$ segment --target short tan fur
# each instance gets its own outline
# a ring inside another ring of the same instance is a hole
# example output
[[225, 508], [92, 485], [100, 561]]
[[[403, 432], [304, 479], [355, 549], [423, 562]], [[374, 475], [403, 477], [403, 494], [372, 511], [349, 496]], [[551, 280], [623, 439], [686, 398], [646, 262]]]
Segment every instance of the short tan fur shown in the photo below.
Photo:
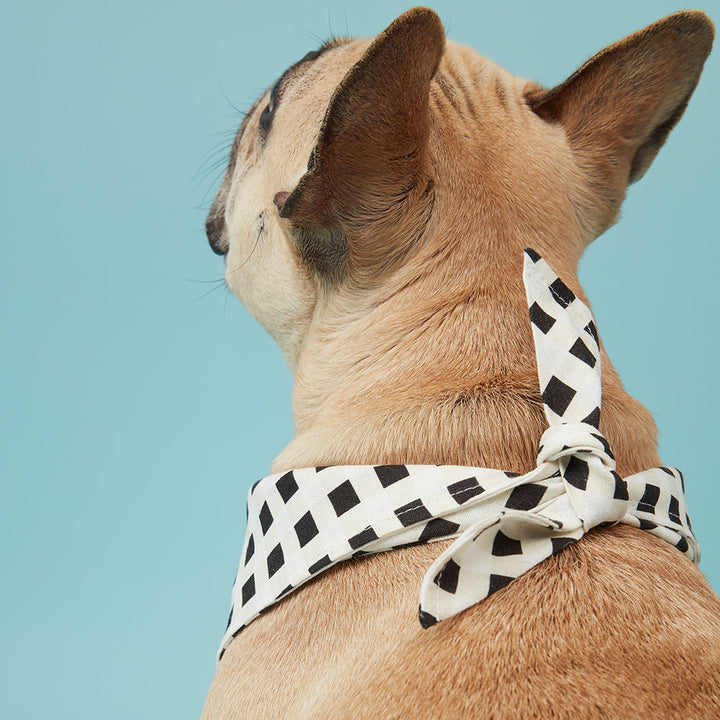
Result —
[[[227, 257], [226, 283], [278, 342], [294, 374], [295, 438], [274, 462], [273, 470], [333, 464], [448, 463], [526, 472], [534, 467], [538, 442], [545, 426], [522, 278], [522, 247], [534, 247], [585, 303], [576, 268], [585, 247], [616, 220], [628, 185], [643, 175], [687, 105], [712, 44], [714, 26], [700, 11], [685, 11], [665, 18], [598, 53], [566, 81], [550, 91], [507, 72], [471, 49], [446, 40], [436, 13], [419, 7], [402, 15], [374, 40], [339, 40], [289, 69], [273, 95], [264, 94], [243, 123], [222, 185], [207, 221], [212, 246]], [[678, 717], [716, 720], [720, 715], [720, 602], [699, 570], [672, 547], [638, 529], [600, 528], [462, 614], [423, 631], [416, 618], [422, 576], [440, 550], [437, 545], [413, 547], [340, 564], [274, 606], [232, 641], [217, 669], [202, 718], [239, 718], [445, 718], [618, 718]], [[657, 465], [656, 427], [647, 409], [627, 394], [603, 350], [603, 406], [601, 426], [625, 475]]]

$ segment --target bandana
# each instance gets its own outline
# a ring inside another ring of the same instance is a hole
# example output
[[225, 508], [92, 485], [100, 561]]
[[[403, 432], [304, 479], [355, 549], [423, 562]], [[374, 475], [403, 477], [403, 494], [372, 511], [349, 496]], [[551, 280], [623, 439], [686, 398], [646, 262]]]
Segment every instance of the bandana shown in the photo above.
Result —
[[524, 475], [498, 470], [460, 466], [408, 465], [348, 466], [305, 468], [267, 476], [249, 490], [247, 529], [243, 554], [232, 593], [232, 607], [218, 660], [231, 640], [258, 615], [322, 571], [349, 558], [442, 539], [457, 538], [426, 571], [419, 593], [419, 621], [424, 629], [474, 605], [597, 526], [623, 523], [648, 531], [675, 546], [697, 564], [700, 552], [686, 510], [682, 473], [674, 467], [656, 467], [621, 479], [608, 443], [598, 429], [601, 403], [600, 353], [597, 334], [591, 313], [535, 251], [527, 248], [524, 257], [524, 277], [543, 403], [549, 426], [541, 438], [536, 469]]

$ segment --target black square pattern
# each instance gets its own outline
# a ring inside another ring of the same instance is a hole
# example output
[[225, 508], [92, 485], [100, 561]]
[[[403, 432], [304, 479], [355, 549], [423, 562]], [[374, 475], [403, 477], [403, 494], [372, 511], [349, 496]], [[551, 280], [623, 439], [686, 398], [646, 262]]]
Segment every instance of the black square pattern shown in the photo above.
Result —
[[276, 488], [282, 499], [286, 504], [298, 490], [298, 486], [293, 472], [291, 470], [276, 481]]
[[587, 462], [574, 455], [570, 457], [564, 475], [564, 479], [573, 486], [581, 490], [586, 490], [589, 473], [589, 467]]
[[468, 478], [448, 485], [447, 489], [451, 496], [460, 506], [472, 498], [484, 492], [484, 488], [479, 483], [476, 477], [470, 477]]
[[529, 307], [529, 314], [531, 322], [540, 329], [543, 334], [547, 334], [550, 329], [552, 328], [556, 321], [552, 316], [547, 313], [535, 302]]
[[245, 561], [246, 566], [252, 557], [254, 553], [255, 549], [254, 541], [254, 537], [251, 533], [248, 539], [246, 550]]
[[534, 484], [520, 485], [513, 489], [505, 505], [506, 509], [525, 510], [530, 510], [538, 505], [546, 492], [545, 486]]
[[551, 293], [556, 302], [564, 308], [567, 308], [575, 298], [574, 294], [565, 284], [560, 278], [557, 278], [549, 287]]
[[556, 413], [557, 415], [562, 416], [565, 412], [576, 394], [575, 390], [553, 375], [546, 386], [543, 392], [542, 397], [544, 404]]
[[273, 522], [273, 516], [266, 501], [263, 505], [259, 514], [259, 518], [263, 534], [265, 535]]
[[355, 550], [379, 538], [372, 527], [368, 527], [348, 540], [350, 547]]
[[451, 521], [441, 518], [434, 518], [427, 523], [422, 532], [419, 538], [419, 543], [424, 543], [434, 538], [449, 536], [455, 534], [461, 526]]
[[584, 330], [592, 336], [595, 341], [595, 343], [599, 345], [599, 340], [597, 330], [595, 325], [593, 321], [591, 321], [585, 326]]
[[328, 555], [327, 554], [320, 559], [309, 567], [307, 571], [311, 574], [315, 574], [332, 563]]
[[615, 482], [615, 488], [613, 498], [619, 500], [629, 500], [628, 483], [616, 472], [612, 470], [612, 474]]
[[294, 526], [294, 527], [300, 546], [303, 547], [315, 537], [317, 536], [319, 532], [311, 512], [307, 511]]
[[660, 496], [660, 488], [651, 484], [647, 484], [644, 493], [637, 506], [638, 510], [651, 513], [655, 513], [655, 508]]
[[587, 347], [581, 338], [577, 338], [576, 342], [572, 346], [569, 351], [573, 355], [587, 364], [590, 368], [594, 367], [597, 361], [595, 356]]
[[522, 555], [522, 546], [521, 542], [506, 535], [500, 530], [498, 530], [493, 541], [492, 554], [494, 556]]
[[576, 541], [575, 539], [567, 537], [557, 537], [551, 538], [552, 550], [553, 554], [556, 554], [569, 545]]
[[489, 595], [501, 589], [507, 585], [515, 579], [515, 578], [498, 574], [490, 574], [489, 591]]
[[443, 590], [454, 595], [457, 589], [460, 570], [460, 567], [451, 557], [436, 576], [433, 581], [437, 585]]
[[585, 418], [581, 421], [596, 428], [599, 428], [600, 416], [600, 408], [596, 406]]
[[283, 551], [281, 545], [278, 543], [268, 555], [267, 560], [268, 577], [272, 577], [283, 565], [285, 561]]
[[242, 600], [242, 604], [243, 606], [254, 596], [256, 591], [255, 586], [255, 582], [254, 575], [251, 575], [243, 585], [241, 590]]
[[607, 440], [603, 435], [599, 434], [592, 433], [592, 436], [599, 441], [602, 445], [605, 452], [610, 458], [614, 459], [614, 456], [612, 452], [609, 444]]
[[432, 516], [420, 499], [416, 499], [409, 503], [396, 509], [395, 514], [403, 525], [407, 527], [424, 520], [429, 520]]
[[351, 482], [347, 480], [328, 493], [328, 496], [338, 517], [339, 517], [359, 504], [360, 500]]
[[381, 465], [374, 468], [382, 486], [386, 488], [390, 485], [403, 479], [409, 476], [409, 472], [406, 466], [402, 465]]

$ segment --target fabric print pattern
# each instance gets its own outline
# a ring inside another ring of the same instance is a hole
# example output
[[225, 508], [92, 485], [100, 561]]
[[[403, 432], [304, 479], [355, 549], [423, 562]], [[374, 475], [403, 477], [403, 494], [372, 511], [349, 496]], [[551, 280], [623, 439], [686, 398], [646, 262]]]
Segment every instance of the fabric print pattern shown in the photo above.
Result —
[[617, 473], [611, 449], [598, 429], [602, 402], [599, 341], [591, 313], [535, 251], [527, 248], [524, 257], [524, 279], [536, 353], [540, 389], [549, 426], [541, 438], [536, 469], [524, 475], [475, 467], [413, 465], [345, 466], [299, 469], [266, 477], [250, 489], [245, 547], [233, 590], [230, 616], [218, 660], [231, 640], [259, 614], [327, 568], [355, 556], [389, 550], [409, 544], [456, 538], [428, 569], [419, 591], [419, 622], [426, 628], [474, 605], [597, 526], [621, 522], [648, 531], [673, 545], [696, 564], [700, 553], [687, 515], [682, 474], [673, 467], [656, 467], [622, 479]]

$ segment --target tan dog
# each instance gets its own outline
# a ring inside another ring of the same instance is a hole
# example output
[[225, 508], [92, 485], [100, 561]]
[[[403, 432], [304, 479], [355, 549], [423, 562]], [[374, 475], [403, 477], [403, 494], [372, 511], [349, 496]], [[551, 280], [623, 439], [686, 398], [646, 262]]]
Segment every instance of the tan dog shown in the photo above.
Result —
[[[335, 40], [297, 63], [251, 108], [238, 133], [224, 180], [207, 222], [211, 246], [227, 258], [226, 283], [278, 342], [295, 375], [293, 401], [297, 436], [275, 461], [273, 471], [310, 466], [380, 463], [459, 464], [526, 472], [535, 466], [538, 442], [545, 426], [522, 278], [522, 247], [533, 246], [584, 301], [576, 266], [585, 247], [615, 221], [628, 184], [642, 176], [686, 107], [712, 45], [713, 25], [701, 11], [673, 14], [601, 52], [552, 91], [512, 75], [467, 47], [447, 42], [436, 14], [419, 7], [401, 16], [374, 40]], [[203, 718], [513, 718], [720, 718], [720, 602], [698, 569], [666, 542], [627, 526], [598, 529], [477, 605], [425, 631], [416, 620], [421, 577], [448, 541], [383, 553], [336, 566], [274, 606], [233, 640], [218, 666]], [[627, 394], [604, 354], [602, 427], [624, 476], [659, 464], [655, 425], [647, 410]]]

